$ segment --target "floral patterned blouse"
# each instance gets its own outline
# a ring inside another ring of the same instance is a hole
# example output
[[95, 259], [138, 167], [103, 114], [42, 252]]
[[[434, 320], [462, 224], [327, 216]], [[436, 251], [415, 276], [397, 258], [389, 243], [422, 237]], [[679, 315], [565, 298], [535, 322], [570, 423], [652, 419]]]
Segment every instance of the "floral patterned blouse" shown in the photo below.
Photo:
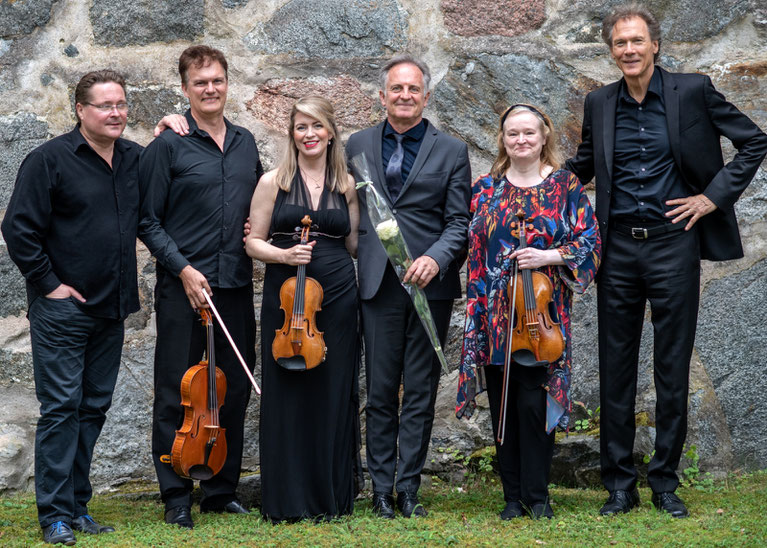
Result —
[[601, 254], [601, 242], [597, 222], [589, 200], [576, 176], [568, 171], [560, 169], [552, 173], [537, 186], [524, 188], [511, 185], [504, 176], [495, 181], [490, 175], [481, 176], [473, 183], [471, 208], [474, 213], [469, 229], [469, 245], [467, 287], [467, 307], [456, 410], [457, 417], [470, 416], [476, 406], [475, 396], [486, 389], [483, 367], [489, 364], [504, 365], [509, 302], [508, 286], [514, 263], [508, 258], [520, 242], [511, 232], [511, 223], [517, 222], [516, 213], [522, 209], [531, 220], [532, 228], [527, 230], [527, 245], [541, 249], [557, 248], [566, 265], [548, 265], [538, 270], [550, 278], [553, 285], [553, 300], [565, 343], [561, 359], [549, 364], [544, 387], [547, 391], [547, 432], [551, 432], [558, 424], [567, 428], [570, 413], [571, 355], [570, 317], [573, 291], [583, 293], [596, 274]]

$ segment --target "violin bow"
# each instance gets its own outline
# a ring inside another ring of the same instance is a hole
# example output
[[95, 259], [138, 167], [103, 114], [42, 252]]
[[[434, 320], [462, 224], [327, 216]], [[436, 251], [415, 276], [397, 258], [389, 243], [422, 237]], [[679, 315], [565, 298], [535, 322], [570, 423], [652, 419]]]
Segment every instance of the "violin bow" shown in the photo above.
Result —
[[510, 374], [510, 365], [512, 348], [513, 326], [513, 321], [515, 312], [518, 266], [517, 260], [515, 258], [514, 263], [512, 290], [512, 299], [509, 311], [508, 328], [507, 348], [504, 365], [501, 400], [497, 441], [499, 445], [503, 445], [505, 436], [507, 403], [508, 397], [507, 393]]
[[235, 344], [219, 313], [216, 308], [206, 290], [202, 287], [201, 292], [213, 312], [233, 350], [255, 390], [258, 395], [261, 395], [261, 391], [252, 374], [246, 364]]

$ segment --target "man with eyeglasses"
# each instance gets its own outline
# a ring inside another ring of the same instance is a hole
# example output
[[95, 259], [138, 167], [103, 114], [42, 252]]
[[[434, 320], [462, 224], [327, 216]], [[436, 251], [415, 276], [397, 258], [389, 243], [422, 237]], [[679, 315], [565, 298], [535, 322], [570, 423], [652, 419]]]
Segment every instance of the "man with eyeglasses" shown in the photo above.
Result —
[[139, 309], [135, 247], [138, 222], [138, 162], [141, 146], [120, 138], [126, 125], [127, 109], [124, 78], [116, 72], [105, 70], [85, 74], [75, 88], [76, 128], [34, 149], [23, 161], [1, 228], [10, 256], [26, 279], [35, 386], [40, 408], [35, 445], [35, 482], [38, 517], [46, 543], [73, 545], [76, 540], [72, 530], [93, 534], [112, 532], [114, 528], [100, 525], [89, 515], [87, 506], [92, 494], [89, 475], [92, 453], [110, 406], [120, 363], [125, 317]]

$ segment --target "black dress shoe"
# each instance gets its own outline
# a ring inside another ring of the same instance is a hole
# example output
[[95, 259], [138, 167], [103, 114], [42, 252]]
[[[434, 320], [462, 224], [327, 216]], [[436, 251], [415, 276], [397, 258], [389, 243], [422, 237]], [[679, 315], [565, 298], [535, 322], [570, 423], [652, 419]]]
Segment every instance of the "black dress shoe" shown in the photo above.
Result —
[[165, 515], [165, 522], [169, 524], [174, 524], [187, 529], [193, 529], [194, 525], [191, 515], [191, 507], [183, 505], [166, 510]]
[[533, 519], [537, 520], [543, 518], [552, 519], [554, 516], [553, 511], [549, 503], [545, 502], [546, 503], [541, 503], [533, 504], [529, 511], [529, 516]]
[[243, 506], [238, 500], [233, 500], [221, 506], [206, 507], [200, 511], [203, 513], [220, 513], [243, 514], [250, 514], [250, 511]]
[[404, 517], [426, 517], [428, 513], [423, 505], [418, 501], [417, 493], [408, 491], [398, 492], [397, 499], [397, 506]]
[[70, 525], [62, 521], [58, 521], [46, 526], [43, 530], [44, 543], [55, 544], [63, 544], [67, 546], [72, 546], [76, 544], [76, 539], [70, 526]]
[[393, 498], [391, 494], [374, 493], [373, 498], [373, 512], [381, 518], [390, 519], [394, 519], [395, 515]]
[[89, 534], [93, 534], [110, 533], [116, 530], [112, 527], [99, 524], [89, 515], [87, 514], [74, 519], [72, 523], [72, 528], [77, 531]]
[[524, 517], [524, 511], [519, 501], [508, 501], [503, 509], [500, 513], [500, 518], [503, 520], [510, 520], [515, 518]]
[[625, 490], [617, 490], [610, 492], [609, 498], [600, 510], [600, 514], [604, 516], [612, 515], [620, 513], [627, 513], [633, 508], [640, 504], [640, 500], [638, 491], [636, 487], [629, 491]]
[[653, 493], [652, 498], [652, 504], [659, 510], [667, 512], [674, 518], [685, 518], [689, 516], [689, 513], [683, 501], [673, 492], [664, 492], [660, 493]]

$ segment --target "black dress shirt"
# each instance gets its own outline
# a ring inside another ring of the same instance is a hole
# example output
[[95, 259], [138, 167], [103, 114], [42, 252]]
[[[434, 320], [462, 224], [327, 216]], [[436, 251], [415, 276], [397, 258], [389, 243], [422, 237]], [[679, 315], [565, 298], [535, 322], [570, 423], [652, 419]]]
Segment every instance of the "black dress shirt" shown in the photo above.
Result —
[[[415, 161], [424, 137], [428, 121], [422, 118], [421, 122], [408, 130], [404, 133], [403, 148], [404, 155], [401, 173], [403, 185], [406, 181]], [[395, 130], [387, 121], [384, 126], [382, 145], [382, 159], [384, 171], [386, 171], [389, 161], [396, 148]]]
[[252, 194], [263, 171], [254, 137], [249, 131], [225, 120], [226, 132], [223, 153], [208, 132], [200, 129], [188, 110], [185, 115], [189, 125], [189, 134], [183, 137], [167, 129], [143, 151], [140, 162], [141, 216], [138, 235], [157, 260], [159, 266], [176, 276], [189, 264], [204, 275], [212, 287], [225, 288], [242, 287], [252, 282], [252, 262], [245, 252], [243, 244], [243, 225], [248, 215]]
[[660, 71], [655, 70], [645, 97], [641, 104], [629, 95], [625, 81], [621, 82], [616, 109], [613, 189], [610, 210], [611, 219], [646, 223], [669, 222], [664, 213], [672, 208], [665, 204], [665, 200], [689, 196], [689, 192], [674, 161], [670, 147]]
[[138, 164], [141, 147], [137, 144], [120, 138], [115, 142], [111, 168], [86, 142], [78, 126], [70, 132], [55, 138], [32, 151], [21, 164], [13, 193], [2, 224], [2, 232], [10, 255], [26, 280], [28, 303], [51, 292], [62, 283], [74, 287], [86, 300], [85, 304], [73, 298], [75, 303], [84, 313], [101, 318], [122, 319], [139, 308], [137, 285], [136, 240], [139, 201]]

